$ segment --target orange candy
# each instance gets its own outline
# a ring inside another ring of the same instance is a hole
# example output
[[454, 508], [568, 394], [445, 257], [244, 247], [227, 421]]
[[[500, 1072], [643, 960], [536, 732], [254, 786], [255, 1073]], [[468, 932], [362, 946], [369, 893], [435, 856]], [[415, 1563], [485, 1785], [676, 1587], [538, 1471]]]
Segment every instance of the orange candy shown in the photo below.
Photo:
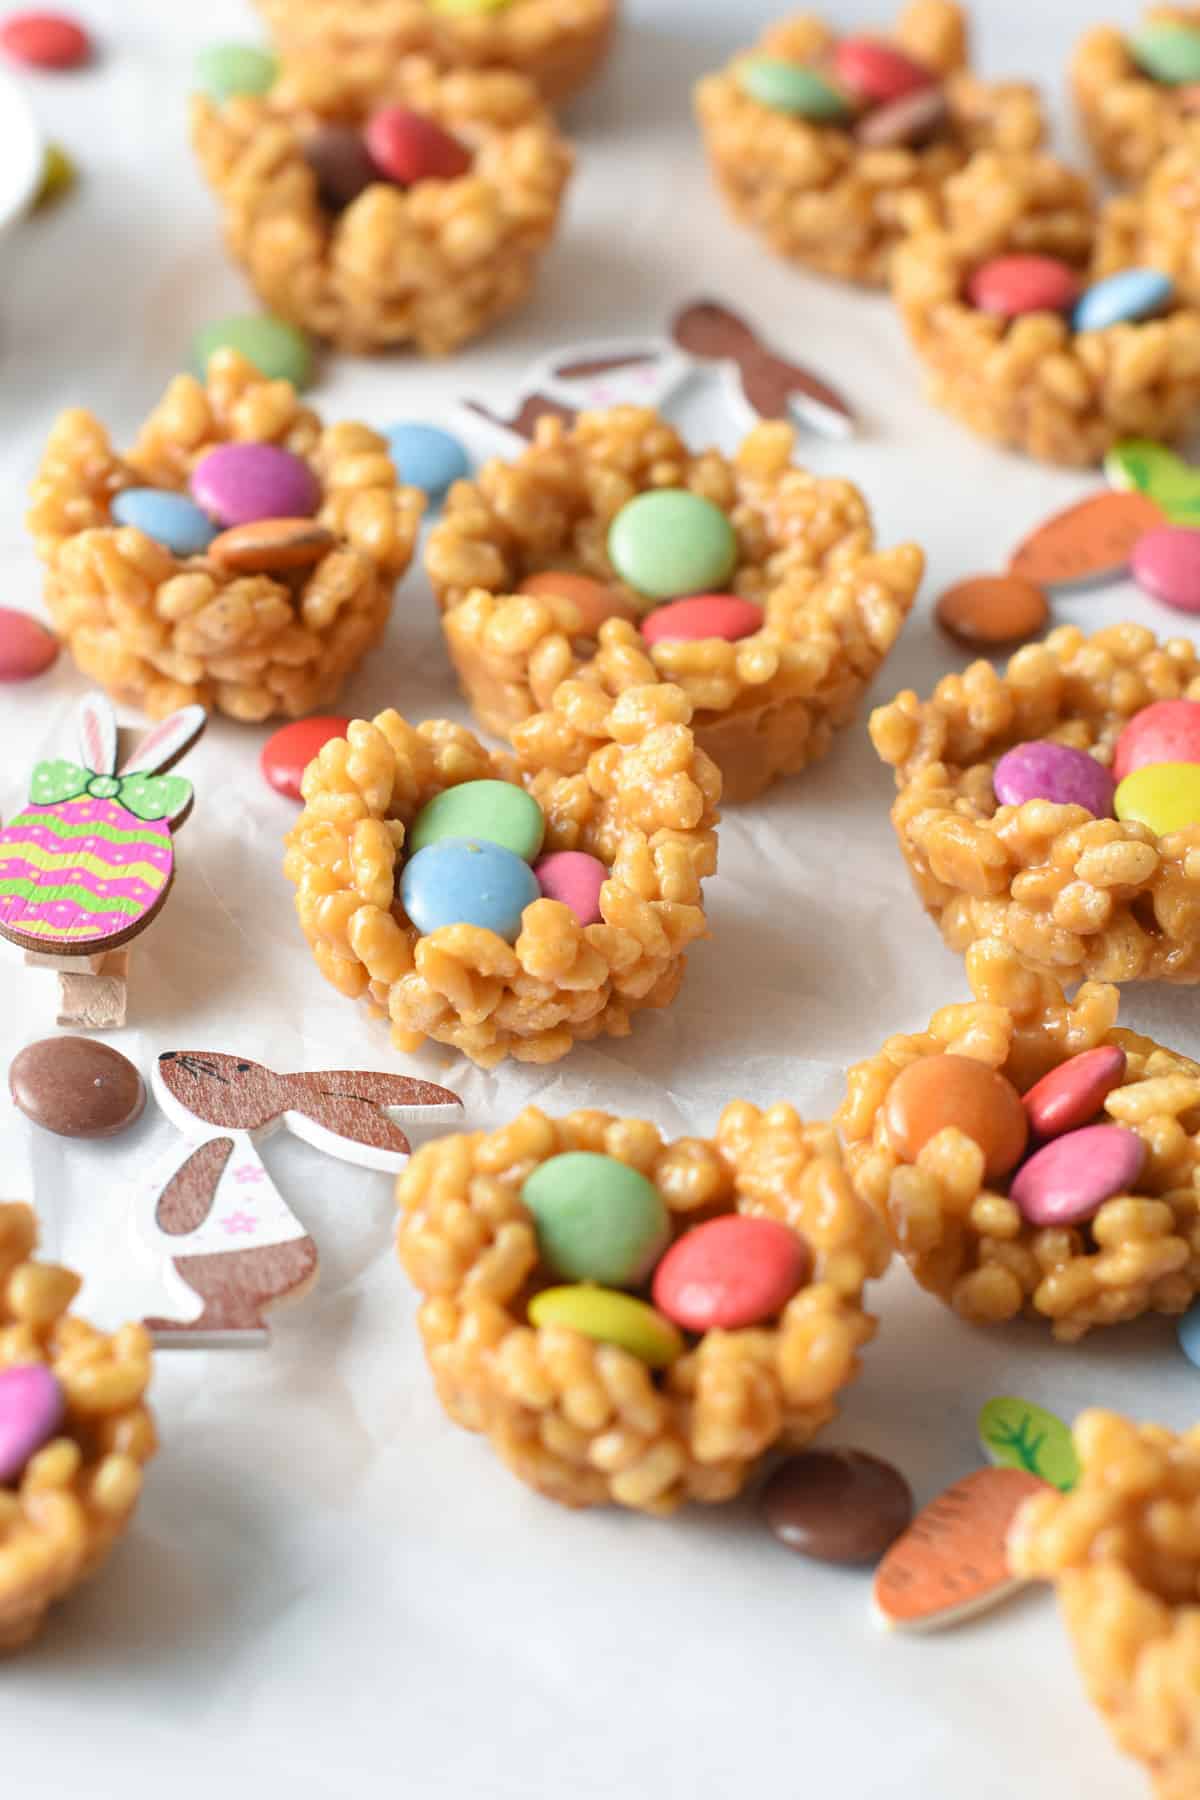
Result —
[[637, 612], [629, 600], [617, 590], [595, 579], [572, 572], [545, 571], [528, 576], [521, 582], [518, 592], [535, 596], [555, 595], [573, 602], [580, 615], [580, 635], [595, 637], [602, 623], [611, 617], [617, 617], [636, 622]]
[[301, 518], [277, 518], [257, 521], [232, 527], [211, 540], [205, 555], [222, 569], [238, 573], [262, 573], [307, 567], [317, 564], [336, 544], [334, 534], [311, 519]]
[[923, 1146], [939, 1132], [953, 1126], [978, 1144], [985, 1156], [984, 1178], [995, 1181], [1010, 1173], [1021, 1159], [1028, 1137], [1028, 1119], [1016, 1088], [1003, 1075], [974, 1058], [946, 1054], [920, 1058], [902, 1071], [890, 1088], [884, 1105], [883, 1121], [890, 1146], [904, 1162], [915, 1162]]

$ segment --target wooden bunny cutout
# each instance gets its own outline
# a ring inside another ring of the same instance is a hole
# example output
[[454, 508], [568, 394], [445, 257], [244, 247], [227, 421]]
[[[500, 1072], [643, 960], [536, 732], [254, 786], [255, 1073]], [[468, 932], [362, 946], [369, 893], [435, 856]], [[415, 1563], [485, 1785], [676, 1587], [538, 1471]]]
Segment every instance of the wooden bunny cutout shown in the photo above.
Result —
[[462, 1102], [452, 1091], [425, 1081], [373, 1072], [335, 1071], [281, 1075], [246, 1059], [219, 1053], [170, 1051], [159, 1056], [151, 1082], [162, 1111], [196, 1145], [180, 1164], [177, 1158], [139, 1194], [135, 1226], [149, 1253], [169, 1270], [167, 1279], [186, 1317], [146, 1319], [159, 1344], [205, 1347], [267, 1343], [266, 1311], [276, 1303], [302, 1297], [318, 1278], [318, 1249], [274, 1185], [255, 1148], [254, 1138], [284, 1127], [328, 1154], [373, 1170], [399, 1170], [411, 1150], [406, 1135], [389, 1113], [396, 1110], [415, 1123], [442, 1119]]

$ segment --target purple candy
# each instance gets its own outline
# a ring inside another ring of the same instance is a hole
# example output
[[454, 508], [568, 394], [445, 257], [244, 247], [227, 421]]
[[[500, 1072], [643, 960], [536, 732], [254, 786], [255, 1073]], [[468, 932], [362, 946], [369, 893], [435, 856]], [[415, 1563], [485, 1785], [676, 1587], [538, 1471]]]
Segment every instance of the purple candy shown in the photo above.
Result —
[[42, 1364], [17, 1365], [0, 1372], [0, 1484], [15, 1483], [31, 1458], [55, 1436], [64, 1416], [65, 1404], [61, 1387], [52, 1372]]
[[1109, 1198], [1129, 1190], [1141, 1174], [1147, 1149], [1139, 1134], [1115, 1125], [1095, 1125], [1071, 1132], [1051, 1142], [1028, 1159], [1011, 1182], [1010, 1197], [1026, 1220], [1037, 1227], [1067, 1227], [1089, 1220]]
[[1113, 814], [1114, 781], [1111, 772], [1086, 752], [1048, 741], [1031, 741], [1015, 747], [1000, 758], [993, 772], [994, 791], [1000, 804], [1020, 805], [1032, 800], [1043, 799], [1057, 804], [1082, 806], [1097, 818], [1111, 818]]
[[219, 446], [205, 455], [192, 471], [190, 486], [192, 497], [215, 521], [226, 527], [272, 519], [309, 517], [315, 512], [321, 497], [320, 483], [305, 462], [293, 453], [265, 443], [230, 443]]

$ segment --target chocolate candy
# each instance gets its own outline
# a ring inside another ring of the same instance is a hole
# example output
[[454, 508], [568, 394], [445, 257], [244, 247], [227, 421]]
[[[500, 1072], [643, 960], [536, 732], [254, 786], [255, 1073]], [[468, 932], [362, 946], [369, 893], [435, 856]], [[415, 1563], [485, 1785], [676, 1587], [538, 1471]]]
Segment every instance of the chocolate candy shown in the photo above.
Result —
[[30, 679], [48, 670], [58, 657], [60, 647], [58, 639], [39, 621], [30, 615], [15, 609], [0, 607], [0, 682], [15, 682]]
[[907, 147], [915, 148], [929, 143], [941, 133], [949, 121], [949, 105], [941, 87], [930, 87], [868, 112], [857, 123], [854, 136], [864, 147], [877, 149]]
[[1043, 799], [1058, 805], [1079, 805], [1098, 818], [1110, 818], [1113, 812], [1114, 783], [1110, 771], [1086, 752], [1047, 740], [1036, 740], [1016, 746], [999, 759], [993, 772], [993, 788], [1000, 804], [1019, 806], [1033, 800]]
[[494, 933], [510, 944], [520, 935], [524, 909], [541, 897], [537, 880], [526, 861], [497, 843], [455, 836], [431, 843], [411, 857], [402, 871], [399, 894], [407, 916], [423, 936], [446, 926], [471, 925]]
[[522, 1185], [521, 1198], [535, 1220], [540, 1258], [550, 1272], [571, 1281], [587, 1281], [618, 1288], [638, 1286], [647, 1277], [670, 1238], [670, 1219], [664, 1202], [656, 1187], [638, 1170], [610, 1156], [575, 1150], [552, 1157], [534, 1169]]
[[529, 1302], [528, 1319], [536, 1327], [555, 1327], [575, 1331], [594, 1340], [623, 1349], [653, 1369], [664, 1368], [682, 1354], [685, 1343], [677, 1329], [650, 1306], [626, 1294], [591, 1285], [572, 1285], [544, 1289]]
[[1200, 31], [1181, 20], [1152, 18], [1127, 40], [1130, 54], [1139, 68], [1157, 82], [1171, 86], [1180, 86], [1200, 81]]
[[1047, 588], [1114, 580], [1124, 571], [1139, 539], [1164, 521], [1161, 508], [1141, 492], [1104, 492], [1085, 500], [1046, 521], [1024, 540], [1010, 560], [1010, 571]]
[[842, 123], [852, 116], [853, 108], [847, 97], [815, 69], [780, 58], [762, 55], [745, 58], [737, 68], [737, 80], [744, 93], [764, 107], [812, 122], [830, 124]]
[[642, 635], [648, 643], [718, 639], [730, 642], [738, 641], [761, 630], [764, 620], [764, 609], [758, 603], [735, 596], [711, 594], [678, 600], [657, 608], [645, 616], [641, 626]]
[[291, 452], [267, 443], [237, 442], [223, 444], [208, 452], [194, 467], [190, 481], [192, 495], [200, 506], [224, 527], [312, 515], [321, 501], [320, 485], [307, 463]]
[[576, 606], [580, 616], [579, 632], [585, 637], [594, 638], [602, 624], [612, 616], [634, 621], [638, 618], [637, 612], [626, 596], [617, 589], [586, 576], [569, 572], [545, 571], [525, 577], [517, 592], [536, 596], [555, 595], [566, 599]]
[[1041, 1139], [1051, 1139], [1084, 1126], [1097, 1114], [1107, 1094], [1121, 1085], [1125, 1076], [1127, 1058], [1124, 1049], [1114, 1045], [1102, 1045], [1071, 1058], [1050, 1072], [1025, 1093], [1023, 1101], [1032, 1131]]
[[115, 495], [109, 508], [114, 524], [135, 528], [161, 545], [173, 555], [182, 558], [204, 553], [216, 535], [216, 528], [204, 510], [185, 495], [168, 490], [139, 487], [124, 490]]
[[475, 838], [499, 845], [529, 863], [536, 858], [542, 846], [546, 822], [539, 804], [525, 789], [513, 783], [496, 780], [479, 780], [448, 787], [426, 804], [413, 819], [406, 836], [406, 849], [411, 854], [446, 838]]
[[195, 85], [219, 105], [238, 95], [262, 95], [272, 87], [278, 75], [278, 61], [271, 53], [255, 45], [227, 42], [206, 47], [197, 54], [195, 66]]
[[1146, 593], [1179, 610], [1192, 613], [1200, 612], [1200, 528], [1167, 524], [1149, 532], [1135, 546], [1131, 561], [1132, 574], [1139, 587]]
[[412, 422], [393, 425], [386, 433], [393, 462], [402, 480], [426, 493], [432, 499], [439, 500], [455, 481], [467, 478], [471, 469], [470, 460], [463, 445], [449, 433], [433, 425]]
[[1068, 1227], [1090, 1221], [1108, 1199], [1131, 1190], [1141, 1173], [1146, 1157], [1146, 1145], [1137, 1133], [1120, 1126], [1104, 1124], [1082, 1128], [1052, 1141], [1029, 1158], [1011, 1183], [1010, 1197], [1026, 1220], [1037, 1227]]
[[232, 527], [215, 537], [208, 547], [208, 559], [230, 573], [267, 573], [313, 567], [335, 547], [337, 540], [334, 533], [310, 518], [273, 518]]
[[368, 188], [382, 179], [370, 155], [361, 130], [355, 126], [340, 124], [326, 124], [307, 136], [302, 147], [304, 159], [315, 176], [319, 201], [330, 212], [339, 214], [347, 208]]
[[395, 105], [379, 109], [370, 117], [365, 128], [364, 137], [368, 153], [379, 172], [389, 180], [405, 186], [432, 179], [453, 180], [466, 174], [471, 169], [472, 155], [461, 143], [434, 120], [403, 106]]
[[832, 73], [840, 85], [871, 105], [885, 105], [937, 84], [937, 77], [929, 68], [894, 45], [879, 39], [863, 35], [845, 38], [835, 46], [831, 63]]
[[935, 614], [938, 624], [953, 638], [973, 649], [987, 650], [1035, 637], [1047, 627], [1050, 609], [1045, 593], [1034, 583], [1012, 573], [1004, 575], [972, 577], [946, 590], [936, 602]]
[[731, 1213], [700, 1224], [680, 1236], [662, 1258], [654, 1277], [653, 1300], [663, 1314], [688, 1330], [737, 1329], [765, 1323], [778, 1315], [811, 1275], [812, 1257], [806, 1241], [784, 1224], [768, 1219]]
[[1143, 766], [1125, 778], [1116, 789], [1114, 808], [1118, 819], [1142, 823], [1161, 837], [1200, 824], [1200, 763], [1157, 763]]
[[582, 851], [557, 851], [541, 857], [532, 865], [542, 896], [563, 903], [570, 909], [579, 925], [584, 927], [602, 922], [601, 889], [609, 877], [609, 869], [598, 859]]
[[302, 798], [301, 785], [305, 770], [328, 741], [346, 736], [350, 722], [347, 717], [318, 715], [289, 723], [271, 734], [260, 753], [260, 770], [268, 785], [284, 797], [298, 801]]
[[908, 1526], [913, 1515], [913, 1497], [906, 1479], [890, 1464], [861, 1450], [839, 1449], [806, 1451], [779, 1465], [763, 1489], [760, 1502], [765, 1521], [774, 1536], [789, 1549], [820, 1562], [857, 1565], [875, 1563]]
[[1123, 730], [1114, 748], [1113, 773], [1118, 783], [1141, 767], [1159, 763], [1200, 763], [1200, 701], [1184, 699], [1158, 701], [1136, 713]]
[[13, 60], [31, 67], [49, 70], [65, 70], [78, 67], [89, 61], [93, 52], [92, 40], [83, 26], [69, 15], [55, 12], [30, 11], [12, 14], [0, 26], [0, 48]]
[[0, 1485], [16, 1485], [29, 1460], [56, 1436], [65, 1414], [65, 1397], [57, 1380], [49, 1368], [41, 1364], [20, 1364], [0, 1370]]
[[1037, 312], [1065, 312], [1075, 306], [1080, 296], [1080, 280], [1069, 265], [1059, 259], [1047, 256], [1014, 254], [993, 259], [978, 268], [968, 280], [966, 291], [969, 301], [976, 309], [1001, 318], [1010, 319]]
[[201, 376], [205, 373], [209, 359], [216, 350], [226, 348], [237, 350], [267, 378], [287, 380], [297, 391], [307, 386], [312, 379], [313, 357], [309, 340], [298, 328], [283, 320], [266, 314], [231, 316], [212, 322], [196, 333], [192, 343], [193, 359]]
[[1136, 323], [1152, 318], [1164, 310], [1175, 294], [1172, 278], [1159, 270], [1148, 268], [1134, 268], [1122, 271], [1088, 288], [1076, 304], [1072, 320], [1075, 331], [1081, 333], [1105, 330], [1122, 323]]
[[899, 1074], [884, 1099], [883, 1118], [887, 1139], [895, 1154], [904, 1162], [915, 1163], [924, 1145], [942, 1130], [953, 1127], [972, 1139], [984, 1153], [984, 1178], [992, 1182], [1010, 1173], [1020, 1160], [1029, 1134], [1026, 1114], [1016, 1088], [1000, 1072], [973, 1058], [945, 1054], [919, 1058]]
[[638, 592], [659, 601], [700, 594], [724, 584], [737, 562], [737, 539], [728, 517], [713, 502], [684, 489], [661, 489], [644, 492], [621, 507], [610, 524], [607, 542], [608, 555], [619, 577]]
[[9, 1086], [14, 1103], [33, 1123], [57, 1135], [74, 1138], [107, 1138], [133, 1125], [145, 1106], [145, 1090], [140, 1073], [131, 1061], [109, 1045], [81, 1035], [42, 1039], [21, 1049], [9, 1067]]

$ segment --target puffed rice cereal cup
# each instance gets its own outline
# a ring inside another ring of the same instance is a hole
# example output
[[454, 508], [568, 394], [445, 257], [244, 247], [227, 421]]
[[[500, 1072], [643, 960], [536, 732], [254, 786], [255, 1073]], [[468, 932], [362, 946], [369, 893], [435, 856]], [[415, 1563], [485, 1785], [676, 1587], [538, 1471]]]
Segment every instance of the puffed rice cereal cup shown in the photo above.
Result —
[[[715, 871], [719, 772], [692, 739], [689, 702], [679, 689], [662, 684], [626, 689], [585, 737], [562, 715], [534, 717], [516, 737], [516, 756], [489, 751], [466, 729], [441, 720], [410, 726], [393, 710], [351, 725], [346, 737], [326, 745], [303, 776], [304, 811], [288, 837], [284, 871], [295, 886], [297, 914], [321, 972], [343, 995], [367, 999], [390, 1019], [395, 1048], [411, 1052], [427, 1037], [455, 1047], [486, 1068], [507, 1057], [544, 1064], [562, 1058], [576, 1041], [629, 1034], [633, 1012], [671, 1003], [684, 976], [687, 947], [707, 935], [701, 881]], [[611, 872], [600, 893], [601, 922], [581, 927], [566, 904], [541, 897], [525, 908], [515, 945], [476, 925], [450, 925], [422, 936], [407, 918], [396, 892], [406, 829], [423, 806], [448, 787], [484, 778], [518, 782], [539, 802], [546, 820], [545, 851], [582, 850], [602, 860]]]
[[[461, 684], [476, 716], [491, 731], [510, 738], [531, 715], [548, 708], [564, 711], [582, 732], [602, 736], [608, 706], [629, 687], [662, 680], [682, 690], [690, 703], [695, 742], [720, 767], [725, 800], [741, 803], [826, 754], [836, 729], [849, 722], [905, 622], [923, 574], [923, 553], [913, 544], [877, 551], [865, 499], [849, 481], [815, 476], [792, 466], [793, 431], [782, 423], [762, 423], [729, 459], [712, 449], [693, 455], [675, 430], [651, 410], [621, 407], [582, 415], [569, 430], [557, 418], [539, 420], [535, 441], [512, 462], [489, 461], [472, 481], [456, 483], [426, 545], [426, 569], [443, 613], [443, 632]], [[599, 580], [645, 611], [645, 603], [616, 579], [605, 547], [611, 521], [629, 500], [648, 489], [685, 487], [724, 509], [737, 535], [738, 563], [726, 588], [765, 607], [763, 627], [742, 640], [646, 641], [638, 625], [622, 617], [605, 620], [595, 638], [580, 637], [580, 615], [570, 598], [513, 591], [539, 570], [574, 571]]]
[[257, 0], [281, 52], [297, 68], [336, 66], [349, 87], [368, 105], [387, 92], [396, 60], [413, 53], [428, 53], [444, 68], [505, 69], [528, 78], [548, 103], [563, 103], [593, 78], [608, 54], [617, 19], [617, 0], [513, 0], [471, 9], [438, 4], [436, 0]]
[[[1195, 90], [1156, 81], [1136, 64], [1126, 32], [1117, 26], [1100, 24], [1089, 29], [1078, 43], [1072, 58], [1070, 77], [1078, 118], [1091, 148], [1105, 172], [1115, 180], [1131, 184], [1141, 182], [1160, 158], [1187, 133], [1189, 121], [1195, 117]], [[1147, 8], [1144, 23], [1178, 23], [1200, 28], [1200, 6], [1160, 5]]]
[[[970, 1322], [994, 1326], [1022, 1315], [1049, 1322], [1056, 1340], [1073, 1343], [1095, 1327], [1118, 1324], [1148, 1312], [1182, 1314], [1200, 1290], [1200, 1065], [1116, 1025], [1120, 992], [1111, 985], [1087, 981], [1069, 1001], [1055, 980], [1026, 971], [1009, 948], [993, 941], [975, 944], [966, 960], [974, 1003], [947, 1005], [934, 1014], [927, 1032], [888, 1039], [881, 1052], [850, 1070], [846, 1098], [838, 1114], [851, 1179], [885, 1226], [918, 1283]], [[929, 1140], [913, 1164], [902, 1161], [888, 1139], [883, 1110], [893, 1081], [916, 1060], [945, 1054], [973, 1058], [1003, 1073], [1022, 1094], [1056, 1066], [1085, 1051], [1111, 1043], [1127, 1053], [1125, 1077], [1103, 1102], [1108, 1121], [1138, 1133], [1147, 1147], [1146, 1163], [1133, 1191], [1107, 1200], [1088, 1224], [1076, 1227], [1036, 1227], [1024, 1219], [1003, 1182], [986, 1185], [983, 1148], [963, 1131], [948, 1127]]]
[[277, 315], [347, 350], [371, 352], [409, 345], [429, 355], [444, 355], [483, 333], [529, 297], [540, 260], [554, 235], [573, 155], [529, 82], [503, 70], [441, 72], [432, 60], [417, 55], [392, 65], [382, 100], [411, 108], [442, 125], [474, 154], [471, 168], [458, 177], [401, 187], [380, 179], [336, 216], [322, 205], [315, 173], [304, 156], [305, 135], [325, 123], [362, 123], [366, 113], [338, 63], [323, 60], [289, 69], [266, 96], [236, 96], [220, 105], [201, 94], [192, 100], [191, 126], [194, 149], [221, 210], [226, 244], [265, 304]]
[[1052, 1581], [1087, 1689], [1121, 1751], [1144, 1764], [1157, 1800], [1195, 1800], [1200, 1788], [1200, 1562], [1196, 1523], [1200, 1510], [1200, 1427], [1177, 1434], [1159, 1425], [1139, 1425], [1109, 1411], [1089, 1410], [1076, 1419], [1073, 1436], [1082, 1474], [1071, 1493], [1046, 1492], [1026, 1501], [1009, 1536], [1009, 1557], [1015, 1574]]
[[[54, 425], [33, 487], [27, 522], [46, 570], [45, 599], [52, 619], [80, 669], [114, 697], [157, 718], [193, 702], [245, 721], [301, 716], [332, 701], [352, 672], [381, 639], [390, 613], [394, 586], [410, 562], [425, 498], [418, 490], [400, 485], [384, 439], [363, 425], [348, 422], [326, 427], [286, 381], [269, 381], [235, 351], [215, 352], [203, 384], [188, 374], [176, 376], [125, 456], [114, 449], [103, 425], [84, 409], [65, 411]], [[222, 570], [204, 554], [179, 557], [137, 528], [113, 522], [110, 504], [125, 489], [147, 485], [182, 492], [194, 465], [215, 446], [230, 441], [271, 443], [303, 457], [319, 480], [324, 498], [315, 518], [334, 534], [335, 544], [315, 566], [291, 573], [239, 575]]]
[[[890, 1257], [885, 1236], [846, 1178], [834, 1131], [826, 1124], [805, 1125], [789, 1104], [760, 1110], [740, 1100], [725, 1107], [713, 1138], [684, 1137], [666, 1144], [652, 1123], [589, 1110], [553, 1120], [531, 1106], [500, 1131], [447, 1136], [419, 1149], [398, 1182], [400, 1260], [424, 1297], [418, 1321], [439, 1398], [454, 1421], [485, 1436], [514, 1474], [548, 1497], [571, 1506], [613, 1503], [663, 1516], [687, 1501], [719, 1502], [739, 1492], [768, 1450], [801, 1448], [836, 1414], [838, 1394], [859, 1372], [859, 1352], [875, 1333], [875, 1320], [864, 1311], [864, 1284], [882, 1274]], [[780, 1220], [805, 1238], [813, 1255], [813, 1276], [771, 1325], [691, 1336], [683, 1354], [658, 1376], [628, 1351], [566, 1329], [525, 1323], [528, 1300], [553, 1279], [540, 1264], [535, 1227], [521, 1196], [522, 1183], [543, 1161], [570, 1150], [601, 1153], [633, 1166], [656, 1185], [668, 1208], [674, 1238], [703, 1220], [734, 1212]]]
[[[877, 286], [886, 284], [891, 258], [905, 230], [905, 209], [937, 193], [945, 181], [978, 150], [1032, 151], [1042, 140], [1044, 125], [1036, 90], [1025, 83], [984, 83], [968, 70], [966, 16], [952, 0], [912, 0], [901, 13], [891, 35], [895, 44], [941, 77], [948, 110], [945, 128], [930, 144], [871, 147], [857, 141], [851, 129], [785, 114], [763, 105], [745, 92], [738, 77], [745, 52], [725, 69], [702, 79], [695, 91], [695, 107], [715, 181], [732, 215], [756, 231], [778, 255], [837, 278]], [[820, 64], [836, 45], [836, 33], [815, 14], [801, 14], [770, 27], [752, 52], [802, 64]]]
[[951, 948], [962, 953], [979, 939], [995, 939], [1013, 949], [1027, 967], [1067, 984], [1082, 980], [1200, 982], [1200, 825], [1160, 838], [1139, 822], [1095, 818], [1082, 808], [1037, 799], [1018, 806], [998, 804], [991, 779], [998, 758], [1018, 743], [1046, 739], [1088, 752], [1110, 767], [1116, 740], [1133, 715], [1156, 700], [1200, 697], [1200, 655], [1190, 639], [1157, 640], [1148, 629], [1126, 622], [1087, 636], [1071, 625], [1017, 651], [1002, 675], [983, 660], [941, 680], [925, 703], [909, 689], [871, 715], [869, 730], [876, 752], [895, 771], [898, 793], [890, 816], [919, 897]]
[[68, 1311], [81, 1282], [69, 1269], [33, 1259], [37, 1233], [33, 1210], [21, 1203], [0, 1204], [0, 1370], [36, 1364], [50, 1367], [65, 1397], [65, 1418], [56, 1435], [31, 1457], [16, 1485], [0, 1484], [0, 1654], [17, 1650], [37, 1634], [48, 1608], [100, 1568], [131, 1522], [141, 1489], [143, 1467], [157, 1448], [154, 1424], [143, 1400], [151, 1377], [152, 1345], [145, 1328], [131, 1324], [108, 1336]]
[[1098, 272], [1103, 275], [1131, 266], [1150, 266], [1171, 275], [1178, 293], [1191, 305], [1200, 307], [1200, 117], [1180, 135], [1179, 141], [1154, 164], [1141, 186], [1133, 193], [1116, 197], [1104, 211], [1104, 227], [1098, 249]]
[[1200, 411], [1200, 311], [1178, 299], [1164, 316], [1078, 334], [1061, 313], [1035, 312], [1010, 321], [974, 307], [963, 295], [968, 278], [981, 263], [1009, 253], [1050, 254], [1071, 265], [1084, 283], [1115, 272], [1103, 215], [1094, 211], [1089, 186], [1079, 174], [1047, 157], [980, 156], [945, 186], [941, 218], [911, 216], [912, 231], [895, 255], [891, 287], [911, 343], [925, 368], [930, 399], [984, 438], [1054, 464], [1082, 467], [1097, 464], [1115, 443], [1130, 436], [1172, 441], [1184, 435]]

